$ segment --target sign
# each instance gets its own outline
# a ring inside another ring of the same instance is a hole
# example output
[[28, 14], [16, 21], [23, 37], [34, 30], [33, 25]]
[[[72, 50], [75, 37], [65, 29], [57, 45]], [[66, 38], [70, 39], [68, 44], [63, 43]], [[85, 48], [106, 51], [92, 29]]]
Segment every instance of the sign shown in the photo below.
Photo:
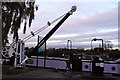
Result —
[[100, 63], [96, 63], [96, 66], [100, 66]]
[[45, 45], [46, 47], [46, 43], [44, 43], [38, 50], [38, 52], [45, 52], [45, 47], [46, 49]]

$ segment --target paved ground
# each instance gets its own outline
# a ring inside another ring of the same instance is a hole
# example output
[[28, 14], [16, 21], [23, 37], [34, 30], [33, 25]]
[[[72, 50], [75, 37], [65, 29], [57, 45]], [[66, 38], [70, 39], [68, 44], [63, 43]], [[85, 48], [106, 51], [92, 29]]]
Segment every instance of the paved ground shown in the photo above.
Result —
[[29, 72], [16, 75], [10, 76], [2, 76], [5, 78], [68, 78], [66, 77], [68, 76], [64, 75], [64, 71], [62, 71], [51, 69], [39, 69], [41, 70], [33, 71]]
[[102, 80], [100, 79], [105, 80], [120, 80], [120, 77], [116, 76], [118, 77], [114, 76], [110, 75], [112, 74], [103, 74], [105, 75], [101, 77], [99, 76], [91, 76], [91, 73], [89, 72], [79, 72], [65, 71], [58, 70], [52, 69], [40, 69], [36, 71], [26, 72], [28, 73], [23, 73], [18, 75], [10, 76], [3, 76], [3, 78], [71, 78], [75, 79], [79, 78], [81, 80]]

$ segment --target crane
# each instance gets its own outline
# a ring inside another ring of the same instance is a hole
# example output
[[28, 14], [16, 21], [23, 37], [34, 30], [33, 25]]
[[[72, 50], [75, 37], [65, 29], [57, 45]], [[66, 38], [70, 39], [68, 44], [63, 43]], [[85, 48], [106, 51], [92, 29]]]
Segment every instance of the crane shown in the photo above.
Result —
[[[23, 67], [24, 64], [27, 59], [28, 61], [29, 56], [30, 58], [32, 54], [36, 53], [41, 46], [51, 37], [54, 33], [63, 23], [69, 16], [73, 14], [73, 12], [75, 12], [77, 8], [76, 6], [72, 6], [71, 10], [66, 13], [58, 18], [54, 20], [51, 22], [48, 21], [47, 23], [48, 24], [34, 32], [31, 32], [31, 34], [24, 38], [22, 39], [24, 40], [20, 40], [20, 38], [17, 42], [13, 42], [11, 45], [15, 44], [15, 49], [16, 47], [15, 53], [15, 57], [14, 66], [17, 67]], [[28, 40], [39, 33], [40, 32], [42, 31], [52, 24], [59, 20], [60, 18], [61, 20], [52, 28], [53, 29], [49, 31], [45, 37], [43, 37], [43, 38], [34, 48], [30, 53], [31, 54], [27, 55], [24, 59], [24, 51], [25, 53], [24, 48], [24, 42]]]

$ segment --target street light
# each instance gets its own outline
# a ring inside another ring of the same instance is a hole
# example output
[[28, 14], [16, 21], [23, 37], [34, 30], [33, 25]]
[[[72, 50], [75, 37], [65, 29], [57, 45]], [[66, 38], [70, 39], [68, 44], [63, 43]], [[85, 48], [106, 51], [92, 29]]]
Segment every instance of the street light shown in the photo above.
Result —
[[103, 48], [103, 39], [99, 39], [93, 38], [95, 39], [91, 40], [91, 50], [92, 48], [92, 41], [94, 41], [101, 40], [102, 42], [102, 50]]
[[[69, 40], [67, 42], [67, 49], [70, 49], [68, 48], [72, 49], [72, 42], [73, 41]], [[69, 45], [70, 42], [70, 47]]]

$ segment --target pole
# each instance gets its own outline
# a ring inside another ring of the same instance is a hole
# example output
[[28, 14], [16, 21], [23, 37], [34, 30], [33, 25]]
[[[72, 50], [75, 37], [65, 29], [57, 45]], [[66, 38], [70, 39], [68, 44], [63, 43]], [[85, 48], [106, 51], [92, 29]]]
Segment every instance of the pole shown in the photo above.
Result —
[[92, 41], [94, 40], [91, 40], [91, 50], [93, 50]]
[[[37, 49], [37, 69], [38, 67], [38, 53], [39, 53]], [[39, 34], [38, 36], [38, 44], [39, 42]]]
[[44, 60], [44, 69], [46, 66], [46, 41], [45, 43], [45, 49]]
[[102, 50], [103, 48], [103, 39], [101, 39], [102, 41]]
[[[69, 40], [67, 42], [67, 49], [72, 49], [72, 42], [73, 41]], [[70, 47], [69, 45], [70, 42]]]

